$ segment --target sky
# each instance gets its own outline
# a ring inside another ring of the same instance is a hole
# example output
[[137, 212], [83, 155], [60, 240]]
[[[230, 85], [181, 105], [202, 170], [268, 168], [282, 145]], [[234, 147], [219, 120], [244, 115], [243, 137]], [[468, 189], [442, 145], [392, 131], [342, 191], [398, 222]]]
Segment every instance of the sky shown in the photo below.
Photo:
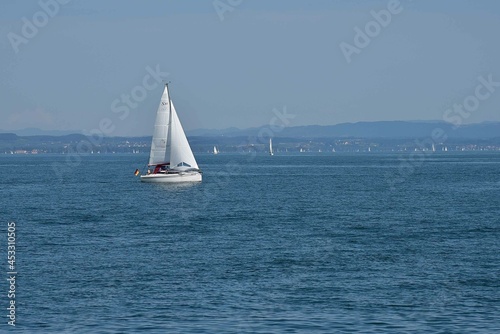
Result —
[[[221, 129], [230, 127], [247, 128], [269, 124], [278, 112], [290, 114], [288, 126], [313, 125], [330, 125], [347, 122], [397, 120], [454, 120], [463, 124], [500, 120], [500, 44], [497, 39], [500, 28], [500, 2], [496, 0], [399, 0], [314, 0], [158, 0], [142, 1], [120, 0], [1, 0], [0, 8], [0, 129], [6, 131], [28, 128], [51, 130], [92, 132], [104, 128], [110, 136], [134, 136], [151, 135], [164, 81], [169, 81], [172, 98], [185, 129]], [[453, 108], [456, 104], [466, 106], [467, 110]]]

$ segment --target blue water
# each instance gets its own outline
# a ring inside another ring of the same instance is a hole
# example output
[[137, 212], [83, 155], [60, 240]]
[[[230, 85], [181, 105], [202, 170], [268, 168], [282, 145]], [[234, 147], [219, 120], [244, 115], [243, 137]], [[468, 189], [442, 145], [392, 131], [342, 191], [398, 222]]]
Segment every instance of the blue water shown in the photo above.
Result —
[[[6, 265], [7, 222], [16, 221], [17, 251], [16, 329], [28, 332], [72, 332], [245, 333], [296, 332], [312, 333], [351, 332], [376, 333], [492, 333], [500, 330], [500, 153], [434, 153], [403, 168], [400, 155], [364, 154], [297, 155], [293, 156], [196, 155], [205, 177], [201, 184], [178, 186], [143, 184], [133, 174], [135, 168], [143, 166], [148, 157], [141, 155], [92, 155], [70, 160], [64, 155], [0, 156], [1, 190], [1, 260]], [[1, 309], [8, 307], [7, 284], [2, 278]], [[4, 316], [0, 331], [9, 329]], [[57, 174], [53, 169], [53, 162], [59, 162]]]

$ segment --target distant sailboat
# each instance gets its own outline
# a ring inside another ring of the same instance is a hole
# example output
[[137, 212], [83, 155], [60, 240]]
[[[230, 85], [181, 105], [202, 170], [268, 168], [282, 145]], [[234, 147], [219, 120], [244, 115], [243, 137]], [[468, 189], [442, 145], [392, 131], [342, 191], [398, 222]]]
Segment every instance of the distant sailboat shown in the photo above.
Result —
[[434, 143], [432, 145], [432, 152], [435, 152], [436, 151]]
[[272, 157], [274, 154], [272, 144], [272, 138], [270, 138], [269, 141], [269, 153]]
[[[168, 84], [166, 84], [161, 99], [158, 109], [155, 123], [147, 174], [140, 177], [141, 181], [145, 182], [164, 183], [191, 182], [200, 182], [202, 178], [201, 172], [198, 166], [173, 104], [169, 96]], [[152, 170], [148, 169], [152, 166]]]
[[215, 145], [213, 149], [213, 154], [215, 155], [219, 154], [219, 151]]

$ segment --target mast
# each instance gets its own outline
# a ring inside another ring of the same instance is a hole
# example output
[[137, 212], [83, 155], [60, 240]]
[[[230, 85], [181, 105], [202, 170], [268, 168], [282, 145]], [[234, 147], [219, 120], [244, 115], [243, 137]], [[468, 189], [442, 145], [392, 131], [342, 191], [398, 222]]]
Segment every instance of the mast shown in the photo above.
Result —
[[[168, 96], [169, 111], [169, 115], [168, 124], [169, 129], [168, 133], [166, 147], [171, 146], [172, 138], [172, 130], [171, 126], [172, 122], [172, 114], [171, 99], [168, 86], [168, 82], [165, 84]], [[167, 150], [168, 154], [169, 152], [168, 160], [166, 156], [165, 159], [169, 161], [165, 161], [169, 163], [170, 163], [171, 157], [171, 150]]]

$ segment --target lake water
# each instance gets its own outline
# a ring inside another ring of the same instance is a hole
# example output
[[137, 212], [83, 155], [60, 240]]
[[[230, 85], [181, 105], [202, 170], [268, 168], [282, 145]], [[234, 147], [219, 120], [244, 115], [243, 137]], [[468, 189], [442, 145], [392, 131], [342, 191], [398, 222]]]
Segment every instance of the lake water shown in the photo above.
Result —
[[[422, 161], [403, 162], [409, 156], [374, 154], [336, 154], [255, 156], [233, 155], [196, 155], [205, 177], [201, 184], [178, 186], [143, 184], [132, 173], [147, 161], [146, 155], [93, 155], [67, 161], [65, 155], [0, 155], [1, 191], [2, 196], [0, 244], [3, 275], [7, 279], [7, 223], [16, 222], [16, 329], [28, 332], [131, 332], [186, 333], [355, 332], [490, 333], [500, 331], [500, 153], [456, 153], [448, 152], [429, 155]], [[7, 316], [9, 282], [2, 278], [1, 306]], [[0, 331], [9, 329], [5, 315]]]

